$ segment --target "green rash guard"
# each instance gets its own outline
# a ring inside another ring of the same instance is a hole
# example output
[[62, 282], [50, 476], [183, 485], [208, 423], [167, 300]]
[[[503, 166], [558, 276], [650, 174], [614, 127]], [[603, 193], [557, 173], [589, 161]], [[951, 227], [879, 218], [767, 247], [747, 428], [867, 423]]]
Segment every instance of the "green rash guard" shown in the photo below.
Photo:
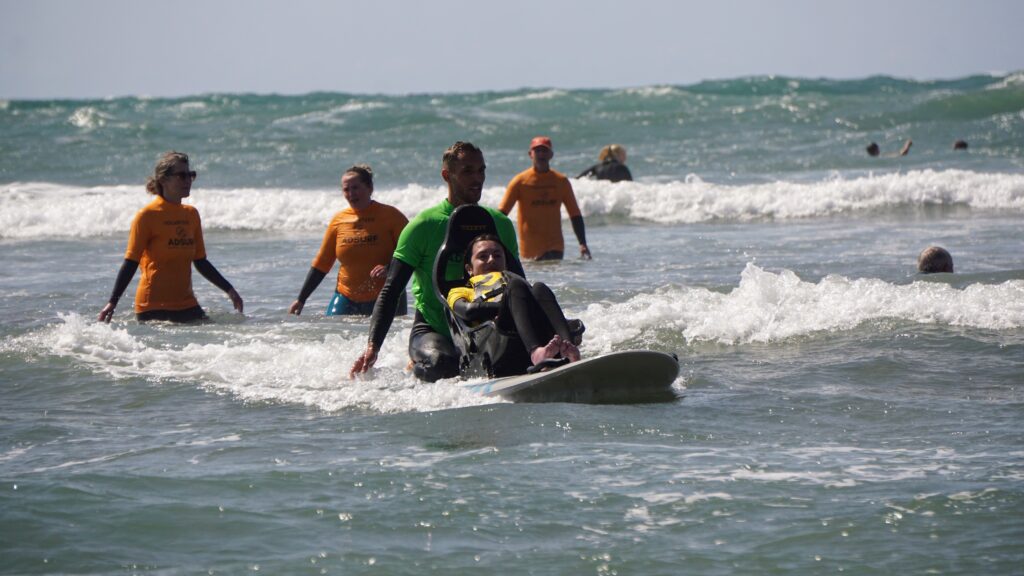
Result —
[[[447, 225], [454, 208], [446, 198], [440, 204], [422, 211], [411, 220], [401, 233], [394, 254], [395, 258], [413, 267], [413, 292], [416, 307], [430, 326], [437, 332], [451, 337], [445, 318], [443, 305], [434, 294], [432, 272], [435, 259], [445, 239]], [[518, 259], [518, 245], [514, 225], [508, 217], [496, 209], [483, 207], [493, 217], [499, 237], [508, 250]], [[450, 262], [446, 274], [449, 279], [462, 278], [463, 272], [460, 257], [459, 262]]]

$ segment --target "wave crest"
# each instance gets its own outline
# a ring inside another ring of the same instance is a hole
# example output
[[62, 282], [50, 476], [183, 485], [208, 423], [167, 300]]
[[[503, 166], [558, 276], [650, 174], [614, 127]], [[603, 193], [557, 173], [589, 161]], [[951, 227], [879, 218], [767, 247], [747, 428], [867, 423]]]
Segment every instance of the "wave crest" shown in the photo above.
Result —
[[[808, 218], [899, 207], [962, 206], [973, 209], [1024, 211], [1024, 175], [983, 173], [958, 170], [926, 170], [847, 179], [838, 177], [817, 182], [776, 181], [762, 184], [731, 185], [708, 183], [693, 174], [684, 180], [660, 183], [632, 182], [614, 184], [599, 181], [579, 180], [573, 182], [581, 208], [586, 216], [618, 216], [663, 224]], [[151, 200], [138, 186], [105, 186], [86, 188], [47, 183], [16, 183], [0, 186], [0, 238], [85, 237], [127, 232], [133, 215]], [[289, 231], [320, 230], [345, 203], [338, 191], [271, 188], [200, 189], [188, 200], [200, 210], [205, 229]], [[442, 187], [413, 184], [398, 188], [377, 190], [375, 199], [397, 207], [410, 217], [438, 202], [447, 194]], [[505, 190], [497, 185], [486, 188], [481, 203], [495, 207]]]

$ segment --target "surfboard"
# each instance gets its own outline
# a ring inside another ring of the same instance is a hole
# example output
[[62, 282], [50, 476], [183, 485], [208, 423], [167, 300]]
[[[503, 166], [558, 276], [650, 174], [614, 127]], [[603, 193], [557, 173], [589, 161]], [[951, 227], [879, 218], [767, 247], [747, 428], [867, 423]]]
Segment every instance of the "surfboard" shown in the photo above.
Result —
[[597, 404], [620, 404], [666, 402], [678, 399], [671, 385], [679, 374], [679, 363], [675, 356], [661, 352], [645, 350], [615, 352], [582, 360], [538, 373], [494, 379], [479, 383], [465, 384], [470, 390], [488, 396], [498, 396], [516, 402], [563, 402]]

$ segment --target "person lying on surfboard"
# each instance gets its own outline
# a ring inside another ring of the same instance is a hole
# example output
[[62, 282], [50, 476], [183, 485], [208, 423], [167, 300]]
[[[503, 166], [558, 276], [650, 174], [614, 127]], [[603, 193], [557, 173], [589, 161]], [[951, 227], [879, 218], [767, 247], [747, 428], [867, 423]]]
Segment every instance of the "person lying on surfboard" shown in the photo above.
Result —
[[497, 235], [483, 234], [473, 239], [467, 248], [464, 258], [465, 269], [469, 277], [467, 286], [452, 288], [448, 294], [448, 304], [459, 318], [471, 324], [494, 320], [496, 330], [491, 332], [481, 347], [488, 347], [494, 376], [522, 374], [545, 367], [580, 360], [580, 355], [573, 334], [559, 304], [549, 287], [540, 282], [531, 285], [519, 275], [506, 271], [506, 250]]

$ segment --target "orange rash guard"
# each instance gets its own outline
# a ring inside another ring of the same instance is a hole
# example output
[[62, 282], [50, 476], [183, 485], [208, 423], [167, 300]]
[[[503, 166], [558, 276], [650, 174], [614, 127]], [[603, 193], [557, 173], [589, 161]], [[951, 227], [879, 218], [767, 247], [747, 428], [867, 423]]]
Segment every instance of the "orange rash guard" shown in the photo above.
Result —
[[199, 213], [193, 206], [167, 202], [162, 197], [158, 197], [137, 213], [132, 223], [125, 258], [139, 263], [142, 273], [135, 296], [135, 312], [140, 313], [152, 310], [183, 310], [199, 305], [192, 290], [191, 273], [193, 261], [206, 257]]
[[543, 173], [538, 173], [532, 167], [517, 175], [511, 180], [497, 209], [507, 214], [519, 202], [517, 221], [521, 257], [525, 259], [533, 259], [551, 251], [564, 251], [564, 243], [561, 226], [561, 206], [564, 204], [570, 218], [581, 215], [571, 184], [563, 174], [553, 170]]
[[391, 206], [374, 202], [364, 210], [358, 212], [350, 207], [338, 212], [329, 223], [319, 251], [312, 263], [313, 267], [325, 274], [329, 273], [336, 259], [341, 264], [338, 273], [336, 290], [353, 302], [367, 302], [375, 300], [386, 278], [370, 279], [370, 272], [377, 265], [388, 265], [396, 247], [399, 236], [408, 221], [402, 212]]

